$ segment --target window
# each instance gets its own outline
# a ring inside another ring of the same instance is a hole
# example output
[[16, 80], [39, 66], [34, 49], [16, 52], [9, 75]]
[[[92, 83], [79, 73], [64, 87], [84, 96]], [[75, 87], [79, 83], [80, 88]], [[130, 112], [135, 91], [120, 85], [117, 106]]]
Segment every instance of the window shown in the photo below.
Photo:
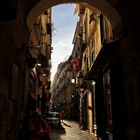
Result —
[[101, 14], [100, 17], [100, 25], [101, 39], [101, 43], [105, 42], [103, 41], [106, 40], [106, 33], [105, 24], [105, 20], [103, 14]]
[[90, 43], [91, 51], [91, 63], [93, 63], [94, 59], [94, 55], [95, 45], [94, 36], [93, 36]]

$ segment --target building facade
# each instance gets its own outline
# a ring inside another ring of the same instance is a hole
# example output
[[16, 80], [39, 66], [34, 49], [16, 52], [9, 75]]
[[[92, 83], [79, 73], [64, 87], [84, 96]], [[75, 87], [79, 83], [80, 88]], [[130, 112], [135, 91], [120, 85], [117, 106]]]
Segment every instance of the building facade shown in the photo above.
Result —
[[[78, 85], [80, 90], [79, 89], [80, 99], [80, 116], [81, 128], [86, 129], [88, 129], [90, 133], [94, 133], [94, 134], [110, 140], [113, 139], [113, 135], [112, 114], [112, 100], [110, 80], [112, 78], [110, 74], [110, 69], [109, 69], [112, 62], [115, 56], [114, 52], [115, 50], [115, 43], [113, 47], [114, 50], [112, 50], [108, 47], [112, 47], [111, 41], [112, 42], [113, 41], [113, 37], [111, 23], [110, 25], [109, 21], [102, 12], [95, 8], [91, 10], [87, 8], [82, 5], [77, 5], [76, 10], [79, 16], [79, 25], [80, 30], [76, 33], [81, 35], [79, 41], [80, 42], [77, 46], [77, 48], [79, 44], [81, 59], [79, 59], [79, 60], [81, 64], [80, 68], [76, 75], [77, 79], [79, 81]], [[105, 50], [103, 49], [108, 49], [105, 56], [101, 53]], [[100, 85], [100, 91], [98, 88], [98, 84]], [[79, 78], [79, 73], [81, 73], [81, 75]], [[102, 104], [102, 109], [100, 108], [101, 106]], [[112, 68], [111, 68], [112, 71], [114, 69]], [[100, 112], [101, 114], [97, 113]]]

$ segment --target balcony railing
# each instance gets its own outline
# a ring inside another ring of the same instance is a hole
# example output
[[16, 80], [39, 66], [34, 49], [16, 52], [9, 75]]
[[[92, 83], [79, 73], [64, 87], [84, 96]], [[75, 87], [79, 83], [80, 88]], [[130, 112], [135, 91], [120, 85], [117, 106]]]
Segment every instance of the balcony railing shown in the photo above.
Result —
[[83, 71], [83, 75], [86, 75], [88, 72], [88, 66], [86, 62], [83, 66], [82, 71]]

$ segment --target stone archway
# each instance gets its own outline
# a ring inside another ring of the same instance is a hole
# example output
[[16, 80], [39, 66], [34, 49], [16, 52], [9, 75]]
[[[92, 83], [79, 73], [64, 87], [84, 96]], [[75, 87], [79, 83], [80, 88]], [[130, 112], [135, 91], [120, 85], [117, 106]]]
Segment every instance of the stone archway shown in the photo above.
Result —
[[76, 3], [80, 3], [84, 5], [89, 8], [91, 8], [95, 7], [103, 12], [109, 20], [112, 26], [113, 30], [119, 30], [115, 28], [120, 28], [119, 26], [121, 22], [121, 18], [120, 16], [113, 6], [108, 2], [104, 0], [93, 1], [89, 0], [64, 0], [66, 1], [62, 0], [56, 0], [50, 1], [42, 0], [39, 2], [32, 8], [27, 17], [26, 22], [29, 28], [29, 30], [33, 32], [33, 25], [36, 18], [47, 9], [53, 6], [59, 5], [59, 4]]
[[[117, 57], [116, 59], [117, 65], [115, 65], [115, 72], [114, 77], [119, 81], [116, 85], [116, 81], [114, 81], [114, 85], [116, 90], [112, 91], [114, 92], [113, 96], [114, 100], [113, 106], [115, 111], [113, 112], [115, 117], [114, 122], [114, 127], [115, 133], [114, 140], [125, 140], [123, 139], [133, 140], [138, 137], [140, 133], [140, 128], [139, 130], [140, 123], [139, 119], [140, 115], [139, 111], [140, 109], [140, 96], [139, 92], [140, 90], [139, 83], [140, 71], [139, 67], [140, 59], [139, 51], [140, 53], [139, 42], [139, 34], [140, 28], [138, 19], [139, 15], [138, 16], [140, 6], [138, 0], [131, 2], [132, 1], [122, 0], [123, 1], [116, 0], [112, 1], [108, 0], [100, 0], [96, 1], [92, 0], [50, 0], [52, 1], [41, 0], [38, 4], [34, 6], [28, 14], [26, 21], [30, 31], [33, 31], [33, 23], [36, 18], [43, 12], [47, 9], [51, 7], [59, 4], [70, 3], [80, 3], [84, 4], [90, 8], [95, 7], [102, 11], [106, 16], [109, 20], [113, 28], [114, 33], [120, 30], [119, 34], [115, 34], [115, 37], [118, 37], [120, 35], [117, 53]], [[121, 26], [123, 22], [123, 30]], [[115, 10], [115, 6], [117, 9], [119, 10]]]

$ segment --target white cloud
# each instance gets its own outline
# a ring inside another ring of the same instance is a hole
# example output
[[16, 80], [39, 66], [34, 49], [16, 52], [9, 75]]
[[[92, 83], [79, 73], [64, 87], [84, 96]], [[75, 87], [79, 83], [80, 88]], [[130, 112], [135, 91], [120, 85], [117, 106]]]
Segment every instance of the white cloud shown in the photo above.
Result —
[[73, 46], [72, 42], [74, 33], [75, 32], [76, 24], [78, 19], [78, 15], [77, 17], [73, 15], [74, 10], [73, 5], [69, 4], [64, 4], [66, 5], [61, 5], [53, 7], [52, 12], [53, 13], [52, 17], [55, 29], [56, 29], [55, 35], [53, 36], [52, 41], [53, 50], [52, 57], [52, 71], [51, 69], [52, 74], [51, 76], [53, 80], [53, 77], [57, 69], [58, 64], [63, 61], [64, 61], [67, 56], [70, 55], [72, 50]]

